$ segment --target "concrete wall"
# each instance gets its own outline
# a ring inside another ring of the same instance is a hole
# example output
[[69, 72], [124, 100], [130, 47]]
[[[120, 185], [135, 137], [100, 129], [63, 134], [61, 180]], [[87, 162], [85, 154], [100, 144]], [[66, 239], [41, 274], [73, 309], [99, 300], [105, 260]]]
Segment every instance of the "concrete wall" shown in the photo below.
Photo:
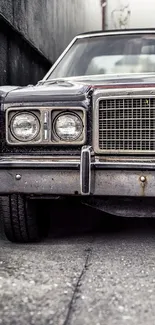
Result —
[[4, 18], [0, 16], [0, 45], [1, 43], [0, 50], [0, 85], [21, 85], [23, 86], [29, 84], [36, 84], [38, 80], [42, 79], [45, 74], [49, 69], [51, 67], [51, 63], [30, 44], [22, 36], [22, 35], [12, 28]]
[[47, 58], [54, 62], [75, 35], [86, 31], [102, 29], [102, 21], [101, 0], [0, 0], [0, 12], [13, 24], [15, 28], [23, 33], [25, 37], [31, 41]]
[[155, 26], [155, 0], [107, 0], [106, 3], [106, 9], [105, 7], [106, 12], [105, 27], [107, 29], [116, 29], [137, 28], [154, 28]]

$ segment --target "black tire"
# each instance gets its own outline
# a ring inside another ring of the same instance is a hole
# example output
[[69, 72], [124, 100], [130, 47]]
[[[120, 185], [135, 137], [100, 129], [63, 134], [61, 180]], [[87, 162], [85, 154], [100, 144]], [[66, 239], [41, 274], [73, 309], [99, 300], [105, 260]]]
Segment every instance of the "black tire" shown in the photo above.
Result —
[[45, 225], [46, 224], [42, 222], [46, 219], [42, 220], [37, 214], [36, 207], [36, 203], [32, 200], [27, 199], [24, 195], [13, 194], [1, 198], [0, 203], [1, 201], [1, 213], [4, 230], [7, 239], [13, 242], [26, 243], [39, 241], [46, 236]]

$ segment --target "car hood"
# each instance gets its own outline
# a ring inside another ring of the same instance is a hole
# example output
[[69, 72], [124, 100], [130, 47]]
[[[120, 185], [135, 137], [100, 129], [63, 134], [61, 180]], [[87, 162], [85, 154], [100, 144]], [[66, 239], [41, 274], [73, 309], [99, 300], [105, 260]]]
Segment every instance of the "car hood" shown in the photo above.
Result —
[[51, 82], [40, 85], [32, 86], [28, 86], [21, 89], [16, 89], [16, 90], [9, 93], [8, 94], [5, 100], [6, 103], [11, 102], [37, 102], [64, 101], [78, 101], [76, 100], [82, 101], [86, 99], [86, 95], [90, 88], [90, 86], [85, 84], [86, 83], [82, 82], [68, 81], [62, 80], [60, 81], [51, 81]]
[[94, 76], [71, 78], [57, 79], [53, 80], [34, 86], [29, 86], [22, 88], [15, 89], [9, 92], [6, 97], [5, 102], [30, 102], [67, 101], [81, 101], [85, 100], [90, 89], [101, 88], [107, 89], [112, 88], [131, 88], [138, 87], [136, 88], [147, 87], [155, 87], [155, 74], [143, 74], [137, 75], [130, 74], [132, 75], [126, 75]]

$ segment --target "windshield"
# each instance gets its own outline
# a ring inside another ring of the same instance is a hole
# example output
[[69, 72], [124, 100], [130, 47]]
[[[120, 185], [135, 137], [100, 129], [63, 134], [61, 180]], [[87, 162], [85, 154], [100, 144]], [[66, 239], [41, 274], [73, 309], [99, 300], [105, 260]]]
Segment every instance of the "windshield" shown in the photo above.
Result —
[[126, 35], [111, 35], [88, 37], [76, 40], [76, 41], [51, 74], [47, 79], [63, 78], [79, 76], [99, 75], [106, 74], [115, 74], [138, 73], [151, 73], [155, 72], [155, 34], [138, 34], [130, 35], [124, 34]]

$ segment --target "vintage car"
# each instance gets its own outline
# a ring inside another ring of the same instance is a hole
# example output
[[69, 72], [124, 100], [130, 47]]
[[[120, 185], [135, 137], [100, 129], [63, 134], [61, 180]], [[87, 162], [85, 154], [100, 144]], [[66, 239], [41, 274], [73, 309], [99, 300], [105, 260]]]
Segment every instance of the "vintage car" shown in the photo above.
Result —
[[40, 240], [44, 234], [43, 228], [44, 218], [37, 218], [36, 209], [36, 203], [35, 199], [46, 198], [50, 199], [75, 196], [83, 203], [112, 214], [124, 216], [155, 216], [155, 207], [154, 203], [155, 191], [155, 30], [123, 30], [119, 31], [96, 32], [79, 35], [75, 38], [45, 76], [36, 86], [18, 87], [0, 87], [1, 108], [0, 113], [0, 208], [6, 236], [9, 240], [17, 242], [26, 242]]

